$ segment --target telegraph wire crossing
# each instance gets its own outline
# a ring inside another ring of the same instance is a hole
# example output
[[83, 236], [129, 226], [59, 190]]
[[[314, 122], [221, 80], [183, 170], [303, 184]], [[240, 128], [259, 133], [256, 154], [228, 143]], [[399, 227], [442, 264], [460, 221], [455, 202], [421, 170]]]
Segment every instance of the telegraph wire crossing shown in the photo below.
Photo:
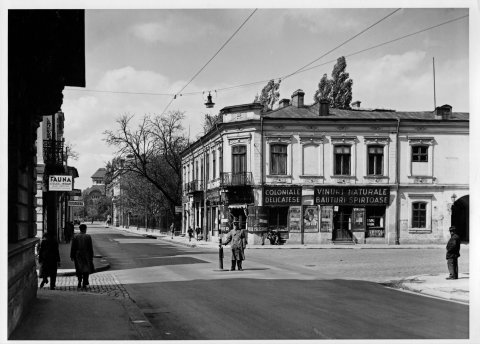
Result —
[[[168, 106], [178, 97], [184, 96], [199, 95], [209, 91], [196, 91], [184, 93], [168, 93], [146, 92], [115, 91], [105, 90], [99, 90], [82, 88], [66, 87], [64, 91], [73, 91], [88, 92], [103, 93], [122, 94], [141, 95], [164, 96], [173, 97]], [[243, 84], [224, 87], [215, 89], [215, 92], [220, 92], [233, 90], [239, 88], [254, 86], [259, 84], [263, 84], [273, 79], [277, 79], [281, 80], [307, 71], [338, 61], [336, 59], [328, 61], [306, 68], [309, 65], [319, 60], [322, 56], [305, 66], [295, 72], [283, 77], [277, 77]], [[369, 47], [343, 56], [348, 57], [360, 54], [367, 51], [375, 49], [382, 46], [390, 44], [415, 35], [461, 20], [470, 16], [468, 14], [463, 16], [446, 21], [396, 38]]]

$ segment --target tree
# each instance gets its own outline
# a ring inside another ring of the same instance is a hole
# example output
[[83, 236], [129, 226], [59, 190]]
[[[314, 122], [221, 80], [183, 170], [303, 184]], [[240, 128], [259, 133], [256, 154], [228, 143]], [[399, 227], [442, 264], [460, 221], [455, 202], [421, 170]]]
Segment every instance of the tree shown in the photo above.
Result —
[[353, 80], [349, 79], [349, 73], [345, 72], [347, 65], [345, 58], [343, 56], [338, 59], [332, 71], [332, 79], [328, 79], [326, 74], [323, 75], [318, 86], [318, 89], [314, 96], [314, 101], [319, 101], [323, 99], [328, 99], [330, 102], [330, 107], [342, 109], [350, 109], [350, 105], [352, 98], [352, 90]]
[[256, 96], [254, 101], [263, 105], [263, 111], [265, 112], [269, 110], [272, 110], [275, 103], [279, 100], [280, 94], [278, 91], [280, 86], [281, 80], [279, 80], [276, 83], [272, 78], [262, 90], [260, 96]]
[[72, 143], [66, 142], [65, 145], [65, 154], [64, 152], [65, 158], [65, 162], [68, 166], [68, 159], [70, 158], [74, 160], [78, 160], [79, 156], [78, 152], [75, 151]]
[[110, 130], [104, 131], [105, 141], [110, 145], [116, 147], [118, 159], [112, 165], [123, 163], [122, 170], [131, 173], [144, 182], [151, 183], [162, 194], [169, 206], [170, 211], [173, 215], [175, 205], [181, 204], [181, 152], [187, 147], [188, 139], [184, 133], [181, 123], [184, 118], [184, 113], [179, 111], [172, 111], [164, 115], [155, 115], [154, 117], [144, 116], [135, 129], [131, 122], [133, 117], [123, 116], [117, 120], [118, 128], [114, 131]]
[[205, 113], [203, 125], [204, 130], [204, 134], [208, 133], [209, 131], [215, 127], [217, 123], [221, 123], [222, 121], [222, 116], [220, 113], [216, 115], [206, 114]]

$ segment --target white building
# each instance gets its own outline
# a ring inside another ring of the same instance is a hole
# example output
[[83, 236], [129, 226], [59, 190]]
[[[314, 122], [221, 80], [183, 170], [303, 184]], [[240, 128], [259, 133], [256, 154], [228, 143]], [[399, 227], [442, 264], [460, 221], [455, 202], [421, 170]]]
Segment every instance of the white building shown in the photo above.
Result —
[[262, 113], [260, 104], [249, 104], [226, 107], [220, 111], [223, 121], [183, 152], [183, 229], [201, 227], [209, 240], [227, 226], [233, 216], [240, 219], [242, 227], [248, 229], [250, 243], [259, 243], [265, 230], [274, 229], [280, 230], [287, 243], [320, 244], [339, 242], [400, 244], [415, 243], [444, 243], [449, 237], [449, 228], [453, 223], [457, 227], [463, 240], [469, 241], [468, 209], [469, 199], [469, 113], [454, 113], [449, 105], [440, 106], [434, 111], [412, 112], [398, 112], [391, 110], [343, 110], [329, 108], [328, 103], [304, 105], [304, 92], [298, 89], [290, 99], [282, 99], [277, 110]]

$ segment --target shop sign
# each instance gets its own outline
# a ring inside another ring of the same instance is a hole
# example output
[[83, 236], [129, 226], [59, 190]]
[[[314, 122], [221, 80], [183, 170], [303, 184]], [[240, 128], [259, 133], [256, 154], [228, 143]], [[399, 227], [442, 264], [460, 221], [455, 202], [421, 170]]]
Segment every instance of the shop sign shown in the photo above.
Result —
[[183, 211], [183, 207], [181, 206], [175, 206], [175, 213], [182, 213]]
[[334, 205], [338, 206], [340, 205], [363, 206], [384, 206], [389, 205], [390, 199], [390, 187], [363, 186], [315, 186], [315, 192], [314, 203], [322, 205]]
[[73, 207], [82, 207], [84, 206], [84, 202], [82, 201], [68, 201], [68, 206]]
[[263, 190], [263, 198], [265, 206], [272, 205], [301, 205], [302, 193], [302, 187], [275, 187], [265, 186]]
[[301, 215], [302, 211], [301, 206], [291, 206], [289, 209], [289, 231], [292, 232], [300, 232], [302, 223], [301, 224], [302, 219]]
[[72, 191], [73, 183], [73, 177], [70, 175], [52, 175], [50, 176], [49, 177], [49, 191]]
[[318, 206], [304, 206], [304, 212], [303, 221], [304, 231], [305, 233], [312, 232], [318, 232], [319, 221], [318, 216]]

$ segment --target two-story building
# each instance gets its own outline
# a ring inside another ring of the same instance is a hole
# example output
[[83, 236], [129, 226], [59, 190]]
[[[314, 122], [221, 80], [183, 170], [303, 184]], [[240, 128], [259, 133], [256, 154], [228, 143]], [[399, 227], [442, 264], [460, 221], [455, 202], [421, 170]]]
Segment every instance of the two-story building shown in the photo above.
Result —
[[330, 108], [328, 102], [304, 105], [304, 91], [297, 90], [290, 99], [282, 99], [277, 110], [262, 113], [262, 106], [256, 103], [226, 107], [219, 111], [223, 121], [183, 152], [183, 229], [200, 227], [209, 239], [214, 238], [229, 225], [233, 217], [238, 217], [242, 227], [248, 230], [250, 243], [259, 243], [264, 232], [270, 229], [280, 230], [287, 244], [366, 243], [398, 244], [407, 243], [444, 243], [449, 236], [448, 228], [453, 224], [457, 226], [464, 241], [469, 239], [468, 215], [469, 173], [469, 113], [454, 113], [449, 105], [438, 107], [435, 111], [413, 112], [399, 112], [392, 110], [369, 110], [361, 109], [343, 110]]

